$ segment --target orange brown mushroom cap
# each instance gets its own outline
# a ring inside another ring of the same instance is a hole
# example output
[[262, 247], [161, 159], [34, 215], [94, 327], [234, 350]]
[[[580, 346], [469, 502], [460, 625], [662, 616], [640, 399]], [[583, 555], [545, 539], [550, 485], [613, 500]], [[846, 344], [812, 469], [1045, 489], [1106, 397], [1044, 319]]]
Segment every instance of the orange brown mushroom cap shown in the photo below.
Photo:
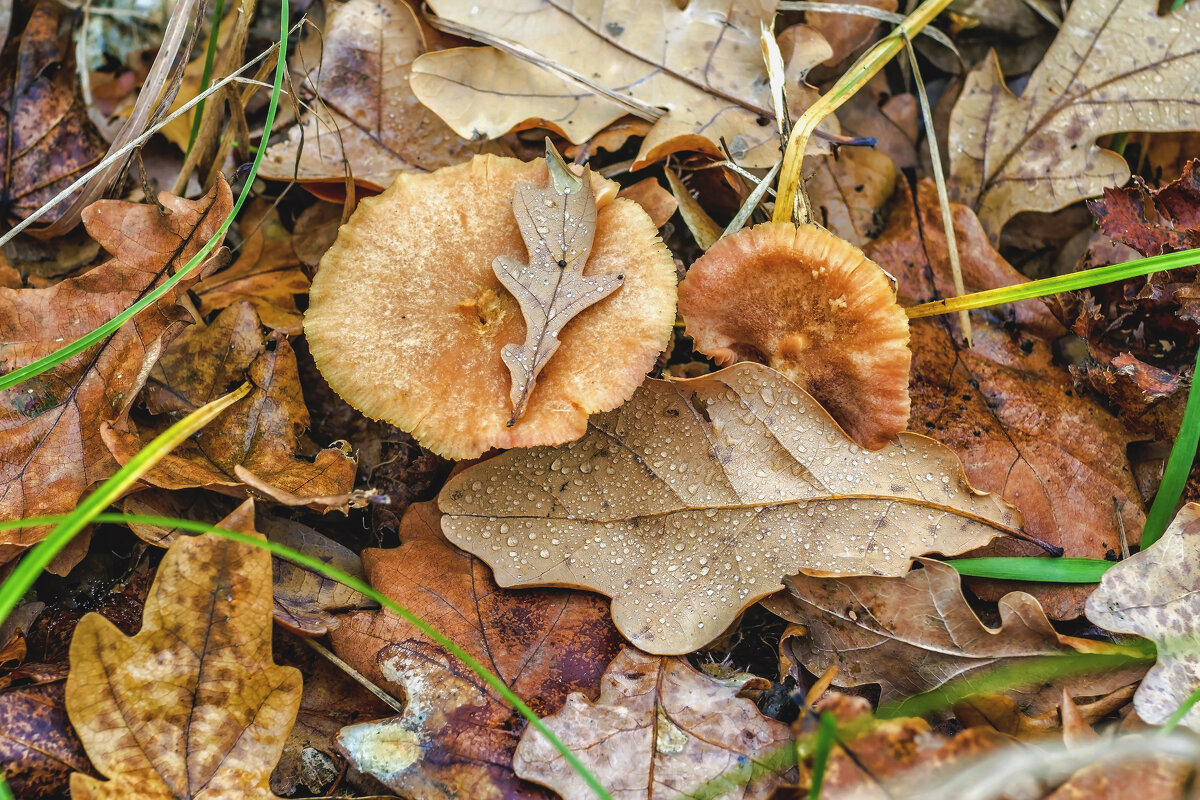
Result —
[[544, 187], [548, 180], [547, 164], [487, 155], [427, 174], [401, 174], [383, 194], [363, 200], [323, 258], [311, 288], [305, 331], [314, 360], [331, 387], [365, 415], [395, 424], [441, 455], [458, 459], [475, 457], [490, 449], [561, 444], [584, 434], [588, 415], [617, 407], [635, 391], [669, 340], [675, 315], [676, 281], [674, 263], [649, 216], [634, 202], [616, 197], [618, 185], [592, 173], [597, 211], [594, 242], [583, 275], [621, 273], [622, 288], [580, 313], [561, 331], [559, 349], [539, 374], [522, 417], [510, 428], [512, 376], [500, 355], [505, 345], [523, 343], [526, 330], [521, 308], [492, 270], [495, 258], [526, 259], [528, 254], [512, 209], [514, 189], [521, 181]]
[[722, 365], [750, 359], [772, 366], [815, 396], [852, 438], [865, 447], [878, 449], [907, 426], [910, 407], [908, 380], [911, 358], [908, 322], [883, 271], [854, 246], [817, 226], [767, 222], [719, 239], [691, 268], [679, 287], [679, 310], [696, 348]]

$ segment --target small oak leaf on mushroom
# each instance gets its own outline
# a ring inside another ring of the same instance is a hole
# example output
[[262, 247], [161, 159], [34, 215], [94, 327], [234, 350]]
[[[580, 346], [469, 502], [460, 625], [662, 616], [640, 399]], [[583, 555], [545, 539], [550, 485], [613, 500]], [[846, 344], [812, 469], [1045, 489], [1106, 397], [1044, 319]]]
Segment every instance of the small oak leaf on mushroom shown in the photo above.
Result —
[[[324, 256], [312, 284], [304, 328], [313, 358], [332, 389], [367, 416], [391, 422], [443, 457], [473, 458], [490, 449], [559, 444], [584, 435], [589, 414], [617, 408], [641, 384], [671, 336], [675, 315], [676, 279], [674, 262], [649, 215], [633, 201], [617, 197], [618, 184], [586, 171], [580, 180], [594, 194], [595, 220], [581, 208], [569, 211], [591, 238], [589, 255], [578, 235], [568, 239], [564, 215], [558, 218], [564, 247], [578, 251], [568, 267], [557, 266], [570, 254], [542, 250], [539, 236], [551, 247], [556, 193], [533, 200], [535, 189], [517, 189], [522, 183], [543, 188], [553, 181], [546, 163], [480, 155], [469, 162], [422, 175], [402, 173], [381, 196], [364, 199]], [[552, 258], [554, 269], [542, 276], [577, 288], [561, 296], [528, 291], [527, 268], [512, 267], [526, 257], [537, 266]], [[513, 194], [531, 210], [535, 201], [545, 222], [513, 213]], [[537, 336], [557, 342], [557, 349], [536, 346]], [[518, 363], [516, 382], [508, 364]], [[531, 360], [520, 366], [518, 354]]]
[[507, 344], [501, 351], [502, 358], [512, 375], [511, 398], [514, 410], [507, 426], [513, 426], [524, 412], [538, 375], [559, 347], [558, 336], [564, 326], [580, 312], [616, 291], [624, 280], [623, 274], [606, 273], [586, 278], [582, 273], [591, 251], [596, 221], [596, 202], [586, 170], [582, 178], [571, 172], [547, 138], [546, 160], [551, 180], [547, 187], [541, 188], [529, 183], [519, 183], [514, 192], [513, 210], [529, 253], [528, 265], [504, 256], [496, 257], [492, 267], [500, 281], [517, 299], [526, 323], [526, 337], [523, 345]]
[[911, 358], [907, 320], [883, 271], [855, 246], [817, 226], [768, 223], [747, 228], [720, 240], [694, 263], [679, 288], [679, 310], [696, 348], [722, 366], [747, 359], [767, 363], [812, 394], [851, 437], [866, 448], [879, 449], [906, 428], [909, 412], [908, 376]]

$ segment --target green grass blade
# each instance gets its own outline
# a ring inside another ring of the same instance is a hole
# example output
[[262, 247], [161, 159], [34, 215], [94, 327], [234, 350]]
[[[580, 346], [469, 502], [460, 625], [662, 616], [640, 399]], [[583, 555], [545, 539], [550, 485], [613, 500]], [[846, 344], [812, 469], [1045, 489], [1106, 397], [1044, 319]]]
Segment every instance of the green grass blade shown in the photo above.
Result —
[[808, 796], [810, 800], [819, 800], [828, 763], [832, 750], [838, 726], [836, 717], [826, 711], [820, 715], [814, 752], [814, 763]]
[[[224, 9], [225, 0], [216, 0], [209, 32], [209, 39], [200, 84], [198, 84], [202, 93], [210, 82], [218, 44], [219, 33]], [[185, 159], [190, 154], [198, 135], [205, 107], [206, 100], [202, 100], [195, 108], [193, 121], [185, 154]]]
[[905, 309], [911, 319], [986, 307], [1046, 296], [1069, 291], [1074, 291], [1163, 271], [1200, 264], [1200, 248], [1144, 258], [1120, 264], [1101, 267], [1072, 273], [930, 302]]
[[1061, 583], [1097, 583], [1106, 571], [1118, 563], [1100, 559], [1075, 558], [1001, 557], [953, 559], [946, 562], [964, 576], [1012, 580], [1020, 580]]
[[[257, 538], [249, 534], [216, 527], [199, 521], [152, 515], [113, 513], [92, 514], [92, 521], [129, 524], [134, 523], [177, 528], [198, 533], [212, 533], [237, 542], [257, 547], [327, 577], [368, 597], [407, 621], [460, 660], [508, 702], [556, 748], [601, 800], [613, 800], [607, 791], [578, 758], [504, 682], [437, 629], [406, 608], [364, 582], [318, 559], [277, 543]], [[44, 517], [0, 523], [0, 530], [46, 524], [63, 523], [75, 515]]]
[[82, 337], [39, 359], [0, 377], [0, 391], [13, 387], [62, 363], [108, 337], [135, 315], [153, 304], [202, 263], [223, 238], [250, 194], [265, 151], [265, 145], [273, 127], [286, 65], [283, 50], [287, 41], [288, 21], [288, 3], [281, 3], [280, 21], [281, 25], [279, 48], [273, 86], [264, 124], [262, 143], [256, 153], [244, 185], [231, 211], [214, 235], [186, 265], [170, 278], [116, 317]]
[[[27, 553], [9, 576], [0, 586], [0, 625], [4, 622], [49, 563], [85, 526], [91, 522], [109, 505], [116, 500], [146, 472], [180, 443], [214, 419], [227, 408], [250, 392], [251, 385], [246, 383], [236, 390], [203, 406], [172, 425], [153, 440], [69, 514], [57, 517], [54, 530], [41, 542]], [[29, 526], [28, 521], [0, 522], [0, 530]]]
[[1200, 392], [1196, 391], [1195, 383], [1200, 372], [1200, 350], [1198, 350], [1196, 364], [1181, 426], [1172, 447], [1159, 488], [1147, 517], [1140, 542], [1143, 550], [1155, 543], [1166, 530], [1178, 505], [1195, 459], [1200, 438]]
[[1158, 732], [1158, 736], [1164, 736], [1170, 733], [1187, 715], [1191, 710], [1200, 700], [1200, 687], [1199, 687], [1189, 695], [1175, 712], [1171, 715]]

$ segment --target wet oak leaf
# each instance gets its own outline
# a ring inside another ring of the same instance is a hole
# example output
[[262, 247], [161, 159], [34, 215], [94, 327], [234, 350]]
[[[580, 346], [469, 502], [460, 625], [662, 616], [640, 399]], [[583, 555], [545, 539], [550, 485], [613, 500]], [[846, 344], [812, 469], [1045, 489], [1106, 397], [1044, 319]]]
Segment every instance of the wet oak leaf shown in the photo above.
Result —
[[[1075, 389], [1071, 376], [1055, 363], [1048, 340], [1064, 331], [1042, 303], [1030, 299], [996, 314], [985, 312], [973, 314], [974, 348], [963, 347], [955, 319], [946, 316], [913, 321], [911, 328], [913, 354], [910, 429], [927, 433], [961, 454], [968, 479], [981, 489], [1001, 494], [1021, 510], [1026, 534], [1064, 549], [1067, 556], [1101, 558], [1120, 547], [1119, 523], [1111, 510], [1117, 497], [1129, 543], [1137, 542], [1144, 519], [1141, 497], [1126, 456], [1126, 445], [1136, 437], [1097, 401]], [[898, 298], [905, 305], [953, 294], [945, 239], [933, 184], [924, 181], [918, 188], [918, 203], [898, 198], [884, 232], [864, 251], [898, 280]], [[967, 291], [1017, 283], [1023, 279], [990, 245], [978, 221], [967, 207], [951, 204]], [[1036, 596], [1052, 619], [1071, 619], [1081, 615], [1088, 586], [1006, 583], [985, 593], [995, 601], [1005, 592], [1019, 588]], [[1036, 555], [1042, 552], [1032, 544], [1008, 538], [993, 543], [991, 555]]]
[[264, 336], [249, 302], [239, 299], [207, 326], [194, 326], [177, 337], [153, 371], [147, 405], [156, 416], [140, 415], [100, 426], [100, 437], [119, 462], [126, 463], [150, 440], [173, 422], [175, 413], [191, 411], [248, 379], [255, 388], [193, 437], [182, 443], [143, 476], [142, 481], [167, 489], [204, 487], [244, 494], [244, 483], [235, 475], [235, 467], [242, 466], [267, 484], [308, 499], [344, 495], [353, 488], [355, 462], [337, 447], [318, 449], [311, 459], [303, 456], [301, 434], [310, 421], [301, 391], [296, 356], [287, 340], [275, 332]]
[[[1113, 632], [1138, 634], [1154, 641], [1158, 652], [1157, 661], [1140, 685], [1134, 697], [1134, 706], [1139, 716], [1150, 724], [1164, 724], [1200, 685], [1200, 656], [1196, 647], [1200, 637], [1200, 600], [1197, 567], [1200, 562], [1200, 504], [1188, 503], [1178, 513], [1160, 540], [1151, 547], [1122, 561], [1106, 572], [1099, 586], [1087, 600], [1086, 617], [1094, 624]], [[1193, 706], [1182, 720], [1182, 724], [1200, 731], [1200, 708]]]
[[[751, 700], [740, 697], [741, 685], [724, 683], [694, 669], [685, 659], [650, 656], [628, 647], [606, 669], [598, 698], [594, 703], [579, 693], [570, 694], [563, 709], [543, 721], [614, 796], [636, 800], [688, 797], [699, 787], [722, 777], [732, 777], [747, 768], [758, 772], [719, 797], [766, 800], [776, 788], [788, 782], [789, 769], [772, 768], [766, 759], [792, 740], [787, 725], [764, 716]], [[522, 737], [513, 762], [518, 776], [546, 785], [565, 798], [587, 797], [590, 788], [546, 738], [530, 727]]]
[[[108, 147], [88, 117], [76, 87], [76, 72], [67, 65], [67, 38], [60, 35], [60, 23], [66, 9], [52, 1], [36, 3], [23, 33], [9, 42], [0, 55], [0, 154], [0, 208], [13, 217], [26, 218], [77, 179], [103, 156]], [[65, 212], [69, 203], [63, 203], [42, 216], [41, 224], [51, 224]]]
[[[439, 531], [439, 514], [433, 502], [412, 505], [402, 520], [399, 548], [364, 550], [363, 559], [371, 584], [431, 624], [490, 669], [541, 716], [558, 711], [571, 691], [595, 696], [605, 666], [620, 650], [620, 638], [609, 620], [603, 599], [587, 593], [556, 590], [513, 592], [497, 587], [484, 563], [450, 545]], [[514, 778], [510, 761], [525, 721], [477, 675], [410, 624], [386, 610], [348, 615], [330, 637], [338, 655], [393, 695], [408, 699], [403, 715], [342, 730], [337, 741], [359, 769], [371, 774], [399, 793], [428, 800], [520, 798], [546, 798], [548, 793]]]
[[498, 279], [517, 300], [527, 327], [524, 343], [504, 345], [500, 354], [512, 377], [511, 399], [513, 410], [510, 426], [522, 416], [540, 371], [558, 349], [560, 332], [575, 316], [619, 289], [625, 276], [613, 273], [584, 276], [583, 271], [590, 254], [596, 227], [597, 209], [588, 169], [580, 177], [571, 172], [548, 142], [546, 161], [552, 178], [544, 188], [522, 181], [514, 189], [513, 210], [528, 253], [528, 265], [506, 256], [496, 257], [492, 267]]
[[1157, 0], [1098, 0], [1072, 4], [1055, 40], [1017, 98], [1006, 86], [994, 53], [970, 72], [950, 118], [949, 141], [952, 199], [973, 207], [992, 241], [997, 241], [1004, 224], [1020, 211], [1053, 211], [1127, 181], [1131, 171], [1121, 156], [1094, 144], [1098, 137], [1123, 131], [1170, 132], [1200, 128], [1200, 106], [1192, 100], [1192, 77], [1200, 68], [1200, 6], [1188, 4], [1159, 17]]
[[[101, 424], [123, 419], [146, 380], [148, 371], [188, 314], [176, 305], [177, 294], [201, 276], [199, 268], [153, 306], [141, 312], [109, 338], [39, 376], [0, 393], [0, 520], [69, 512], [89, 487], [111, 476], [119, 467], [98, 436]], [[0, 371], [7, 372], [31, 362], [88, 333], [133, 304], [185, 264], [216, 231], [233, 204], [229, 187], [222, 178], [204, 198], [192, 201], [161, 194], [159, 200], [171, 213], [163, 215], [156, 206], [108, 200], [95, 203], [82, 213], [87, 230], [113, 257], [83, 274], [42, 289], [0, 289]], [[0, 533], [0, 563], [9, 561], [49, 532], [44, 528]]]
[[[1115, 652], [1112, 645], [1057, 634], [1035, 598], [1022, 592], [1011, 592], [999, 600], [1000, 625], [994, 629], [982, 623], [961, 591], [959, 574], [949, 565], [929, 559], [919, 559], [923, 568], [902, 577], [865, 577], [819, 578], [796, 574], [783, 580], [787, 590], [763, 601], [767, 609], [807, 629], [785, 637], [780, 647], [790, 658], [818, 676], [831, 667], [839, 668], [833, 684], [848, 687], [878, 683], [881, 690], [879, 703], [886, 704], [1006, 665], [1016, 668], [1036, 657], [1083, 652]], [[1136, 681], [1145, 669], [1137, 667], [1071, 681], [1074, 695], [1096, 696]], [[1055, 707], [1061, 699], [1062, 683], [1047, 687], [1040, 685], [1015, 689], [1010, 693], [1024, 712], [1034, 715]]]
[[778, 589], [783, 576], [804, 570], [840, 574], [904, 574], [913, 557], [932, 552], [951, 554], [977, 548], [1020, 525], [1019, 513], [997, 496], [976, 492], [967, 482], [954, 452], [925, 437], [904, 433], [877, 452], [855, 446], [811, 396], [767, 366], [746, 362], [706, 376], [682, 381], [648, 380], [621, 409], [591, 417], [585, 437], [565, 445], [508, 452], [452, 476], [438, 498], [448, 539], [490, 563], [501, 586], [551, 585], [587, 588], [611, 596], [614, 623], [631, 643], [654, 654], [690, 653], [720, 635], [743, 609]]
[[[733, 3], [699, 0], [682, 5], [666, 0], [640, 4], [635, 10], [594, 0], [563, 5], [544, 0], [528, 3], [516, 14], [507, 3], [469, 0], [433, 0], [429, 5], [437, 16], [515, 45], [611, 91], [665, 111], [646, 136], [633, 165], [636, 170], [684, 149], [724, 158], [718, 144], [724, 139], [731, 157], [745, 167], [771, 167], [779, 157], [776, 127], [759, 121], [775, 119], [759, 42], [763, 24], [771, 28], [776, 0]], [[628, 112], [627, 108], [533, 63], [492, 48], [458, 49], [423, 55], [413, 63], [412, 87], [417, 97], [466, 138], [497, 137], [516, 127], [547, 126], [579, 144]], [[802, 80], [809, 69], [832, 54], [822, 39], [820, 45], [806, 48], [786, 65], [793, 118], [817, 96]]]
[[228, 306], [237, 300], [245, 300], [251, 303], [264, 326], [289, 335], [299, 335], [302, 331], [303, 316], [296, 304], [295, 296], [308, 293], [309, 281], [292, 246], [292, 235], [283, 228], [273, 207], [263, 200], [252, 204], [240, 220], [241, 230], [250, 232], [242, 244], [235, 262], [198, 282], [192, 291], [200, 298], [200, 312], [205, 315]]
[[296, 715], [302, 693], [300, 672], [274, 664], [271, 648], [271, 587], [262, 577], [270, 570], [270, 554], [264, 550], [209, 534], [177, 539], [162, 560], [145, 609], [142, 630], [129, 638], [95, 613], [82, 619], [72, 641], [66, 700], [68, 713], [95, 767], [110, 780], [102, 781], [76, 773], [71, 780], [72, 798], [246, 798], [273, 799], [267, 781]]
[[268, 148], [259, 175], [272, 180], [298, 180], [323, 195], [337, 196], [349, 170], [358, 185], [377, 191], [387, 187], [401, 172], [425, 172], [466, 160], [479, 149], [460, 139], [444, 122], [417, 100], [408, 84], [412, 61], [426, 50], [425, 40], [413, 9], [402, 0], [353, 0], [329, 5], [325, 25], [313, 41], [322, 43], [319, 58], [305, 58], [302, 89], [313, 97], [298, 123], [288, 130], [287, 139]]

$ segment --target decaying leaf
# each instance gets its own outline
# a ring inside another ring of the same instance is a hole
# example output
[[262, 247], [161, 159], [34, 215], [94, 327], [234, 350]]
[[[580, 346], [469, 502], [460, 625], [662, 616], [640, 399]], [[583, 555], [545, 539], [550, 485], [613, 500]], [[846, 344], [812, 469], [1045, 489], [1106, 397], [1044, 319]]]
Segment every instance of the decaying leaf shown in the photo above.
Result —
[[512, 207], [528, 252], [528, 265], [502, 255], [493, 262], [493, 269], [500, 282], [516, 298], [526, 324], [525, 343], [504, 345], [500, 354], [512, 377], [511, 399], [513, 411], [509, 427], [523, 415], [538, 374], [558, 349], [560, 332], [577, 314], [621, 288], [624, 274], [604, 273], [584, 277], [583, 270], [589, 258], [596, 227], [596, 203], [587, 169], [581, 177], [571, 172], [548, 141], [546, 160], [551, 179], [544, 188], [523, 182], [516, 185]]
[[80, 741], [68, 719], [63, 698], [66, 666], [26, 665], [7, 677], [0, 686], [0, 770], [14, 796], [26, 800], [56, 800], [64, 796], [71, 772], [92, 772]]
[[71, 782], [73, 798], [259, 798], [266, 800], [276, 797], [268, 788], [268, 778], [300, 703], [301, 682], [298, 670], [274, 665], [271, 650], [271, 590], [262, 578], [271, 568], [267, 551], [208, 534], [176, 540], [164, 557], [146, 605], [142, 631], [128, 638], [97, 614], [87, 615], [78, 627], [71, 645], [71, 667], [66, 690], [67, 711], [93, 763], [109, 780], [105, 782], [76, 773]]
[[1200, 247], [1200, 159], [1185, 164], [1181, 177], [1159, 190], [1150, 189], [1140, 177], [1134, 177], [1134, 185], [1122, 188], [1106, 187], [1102, 198], [1089, 201], [1088, 208], [1096, 218], [1100, 230], [1106, 235], [1148, 256]]
[[[900, 578], [874, 577], [820, 578], [798, 575], [783, 579], [787, 590], [763, 601], [767, 609], [805, 627], [807, 633], [788, 636], [780, 646], [796, 661], [818, 675], [833, 665], [839, 669], [833, 683], [840, 686], [880, 685], [880, 703], [887, 703], [936, 688], [952, 680], [965, 680], [1005, 664], [1017, 668], [1032, 657], [1085, 652], [1115, 652], [1112, 645], [1058, 634], [1033, 596], [1020, 592], [1007, 593], [999, 602], [1000, 626], [994, 629], [982, 623], [961, 592], [959, 574], [949, 565], [929, 559], [919, 559], [923, 568]], [[1068, 680], [1075, 695], [1097, 696], [1138, 680], [1144, 668], [1133, 668]], [[1061, 684], [1016, 688], [1012, 695], [1024, 712], [1036, 715], [1057, 706], [1061, 696]]]
[[412, 61], [427, 49], [414, 10], [402, 0], [353, 0], [328, 4], [325, 25], [315, 38], [322, 43], [319, 60], [306, 60], [302, 88], [313, 96], [299, 123], [288, 130], [288, 139], [268, 148], [259, 175], [274, 180], [298, 179], [307, 184], [329, 183], [334, 194], [349, 172], [358, 185], [377, 190], [387, 187], [401, 172], [425, 172], [462, 161], [478, 150], [462, 140], [414, 97], [408, 83]]
[[[119, 467], [98, 436], [100, 425], [123, 418], [146, 380], [148, 371], [187, 315], [175, 305], [175, 297], [201, 275], [199, 268], [156, 304], [142, 312], [108, 339], [35, 378], [0, 393], [0, 520], [68, 512], [90, 486], [111, 476]], [[109, 200], [97, 202], [83, 212], [88, 231], [114, 257], [84, 274], [43, 289], [0, 289], [0, 368], [4, 373], [33, 361], [86, 334], [123, 311], [184, 265], [216, 231], [232, 205], [230, 188], [221, 178], [208, 194], [196, 202], [163, 194], [158, 199], [171, 213], [162, 215], [156, 206]], [[0, 532], [0, 564], [10, 560], [49, 532], [44, 528]]]
[[[366, 676], [408, 703], [402, 716], [342, 729], [338, 743], [360, 770], [372, 774], [400, 794], [431, 800], [521, 798], [546, 798], [546, 793], [515, 779], [510, 762], [525, 721], [480, 678], [415, 627], [386, 611], [350, 614], [330, 636], [339, 655]], [[434, 626], [494, 672], [541, 715], [557, 712], [571, 691], [595, 696], [605, 664], [617, 654], [621, 640], [609, 621], [601, 598], [585, 593], [556, 590], [513, 592], [497, 588], [482, 562], [450, 546], [439, 531], [439, 515], [433, 502], [412, 505], [402, 521], [400, 547], [389, 550], [365, 550], [363, 556], [370, 583]]]
[[953, 198], [973, 207], [993, 242], [1009, 218], [1022, 211], [1053, 211], [1127, 181], [1131, 172], [1122, 157], [1095, 144], [1097, 137], [1116, 132], [1196, 130], [1200, 125], [1200, 108], [1192, 99], [1192, 78], [1200, 68], [1200, 6], [1190, 3], [1159, 17], [1157, 0], [1096, 0], [1072, 4], [1057, 37], [1017, 98], [1007, 88], [994, 54], [970, 72], [950, 119], [949, 148]]
[[237, 300], [247, 300], [253, 307], [264, 326], [289, 335], [301, 334], [303, 317], [296, 304], [295, 296], [305, 294], [310, 284], [292, 245], [292, 236], [283, 228], [273, 207], [265, 201], [251, 204], [239, 219], [242, 231], [250, 231], [242, 243], [237, 261], [196, 283], [193, 292], [200, 298], [200, 312], [206, 315], [215, 310], [226, 308]]
[[247, 301], [238, 300], [207, 326], [193, 326], [178, 337], [151, 371], [147, 407], [156, 415], [131, 417], [101, 426], [100, 437], [119, 462], [126, 463], [143, 445], [173, 422], [172, 414], [193, 410], [247, 379], [255, 386], [251, 393], [173, 451], [142, 477], [145, 482], [168, 489], [200, 487], [242, 487], [234, 469], [239, 465], [272, 486], [309, 499], [343, 495], [353, 488], [355, 462], [340, 448], [311, 449], [312, 458], [301, 456], [301, 433], [309, 422], [301, 391], [295, 355], [285, 337], [261, 332], [255, 312]]
[[[685, 659], [654, 657], [626, 647], [606, 669], [598, 699], [594, 703], [579, 693], [570, 694], [563, 709], [543, 720], [614, 796], [636, 800], [686, 797], [707, 782], [747, 771], [734, 788], [713, 796], [725, 798], [764, 799], [785, 782], [790, 769], [772, 769], [765, 759], [791, 740], [787, 725], [763, 716], [754, 703], [739, 696], [741, 686], [724, 683], [695, 670]], [[546, 738], [532, 728], [524, 733], [513, 761], [518, 776], [549, 786], [564, 798], [588, 797], [589, 787]]]
[[[36, 3], [23, 33], [5, 46], [0, 59], [0, 160], [0, 208], [13, 217], [25, 218], [67, 187], [105, 154], [105, 143], [89, 119], [75, 85], [75, 71], [66, 65], [66, 37], [60, 37], [60, 23], [66, 9], [52, 1]], [[69, 203], [63, 203], [41, 217], [42, 224], [53, 223], [65, 212]]]
[[[1120, 527], [1112, 508], [1116, 497], [1129, 543], [1137, 542], [1144, 519], [1140, 495], [1128, 464], [1126, 445], [1134, 438], [1117, 419], [1092, 398], [1076, 390], [1069, 374], [1054, 362], [1048, 339], [1064, 331], [1041, 302], [1031, 299], [997, 312], [978, 312], [973, 316], [974, 348], [963, 348], [956, 321], [948, 316], [914, 321], [911, 326], [913, 356], [911, 429], [926, 432], [962, 455], [968, 480], [983, 489], [1002, 494], [1022, 511], [1026, 534], [1064, 549], [1067, 556], [1099, 558], [1120, 550]], [[865, 251], [897, 279], [902, 305], [953, 294], [944, 233], [932, 183], [920, 184], [917, 203], [896, 201], [887, 229]], [[1016, 283], [1022, 279], [989, 244], [979, 223], [967, 207], [951, 206], [968, 291]], [[987, 593], [992, 600], [1013, 589], [1022, 589], [1036, 596], [1052, 619], [1079, 617], [1088, 587], [1007, 583]], [[1035, 546], [1009, 538], [993, 543], [996, 555], [1039, 554]]]
[[[645, 166], [680, 150], [696, 150], [723, 158], [719, 145], [723, 139], [732, 158], [745, 167], [770, 167], [779, 157], [776, 127], [758, 121], [775, 119], [760, 48], [761, 26], [771, 27], [776, 0], [728, 4], [712, 0], [699, 0], [683, 5], [664, 0], [638, 6], [636, 12], [594, 0], [563, 6], [544, 0], [529, 3], [516, 14], [506, 3], [468, 0], [434, 0], [429, 4], [437, 16], [511, 44], [645, 107], [664, 109], [643, 142], [633, 168]], [[413, 64], [412, 86], [416, 96], [466, 138], [496, 137], [516, 127], [547, 126], [580, 144], [630, 109], [554, 72], [491, 48], [449, 50], [420, 56]], [[827, 58], [832, 52], [816, 32], [811, 33], [818, 46], [797, 49], [787, 71], [793, 117], [815, 98], [815, 91], [802, 82], [809, 68]]]
[[703, 377], [680, 381], [648, 380], [621, 409], [591, 418], [586, 436], [567, 445], [508, 452], [462, 472], [450, 480], [438, 498], [449, 540], [489, 562], [501, 586], [549, 585], [585, 587], [613, 597], [613, 619], [625, 637], [643, 650], [661, 654], [689, 653], [720, 635], [744, 608], [778, 589], [782, 576], [802, 571], [838, 574], [904, 574], [912, 558], [930, 552], [953, 554], [978, 547], [1020, 525], [1020, 515], [997, 496], [972, 490], [954, 453], [931, 439], [905, 433], [881, 450], [870, 452], [854, 445], [810, 396], [769, 367], [746, 362]]
[[846, 148], [833, 155], [825, 156], [815, 161], [815, 172], [806, 184], [817, 220], [831, 231], [858, 247], [865, 245], [881, 227], [882, 217], [881, 210], [893, 193], [896, 179], [896, 168], [888, 156], [872, 148]]
[[[1196, 569], [1200, 561], [1200, 504], [1190, 503], [1182, 508], [1160, 540], [1151, 547], [1126, 559], [1106, 572], [1099, 586], [1088, 599], [1086, 609], [1088, 620], [1113, 632], [1138, 634], [1154, 641], [1158, 650], [1157, 662], [1148, 673], [1135, 694], [1134, 705], [1139, 716], [1152, 724], [1163, 724], [1200, 685], [1200, 631], [1200, 597], [1197, 593]], [[1200, 730], [1200, 707], [1193, 706], [1181, 722], [1195, 730]]]

